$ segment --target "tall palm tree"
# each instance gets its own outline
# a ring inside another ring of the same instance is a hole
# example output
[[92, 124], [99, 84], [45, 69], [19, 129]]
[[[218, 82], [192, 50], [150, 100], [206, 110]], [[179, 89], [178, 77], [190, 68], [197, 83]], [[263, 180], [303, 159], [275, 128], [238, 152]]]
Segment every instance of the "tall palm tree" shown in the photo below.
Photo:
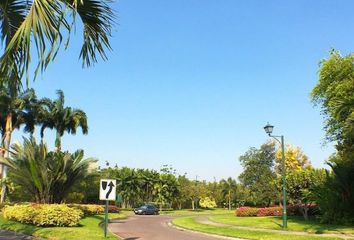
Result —
[[231, 210], [231, 205], [232, 195], [236, 193], [237, 187], [236, 180], [235, 180], [230, 177], [227, 180], [223, 179], [221, 180], [222, 188], [222, 192], [224, 196], [227, 196], [228, 202], [228, 209]]
[[67, 49], [72, 29], [75, 27], [76, 20], [80, 19], [83, 25], [82, 33], [83, 35], [83, 40], [80, 57], [83, 61], [83, 66], [89, 66], [97, 61], [97, 55], [100, 55], [103, 59], [107, 59], [106, 50], [111, 48], [109, 40], [114, 19], [114, 13], [108, 4], [111, 0], [6, 0], [0, 1], [0, 38], [5, 44], [5, 48], [0, 60], [0, 80], [7, 81], [16, 81], [21, 80], [24, 73], [28, 73], [30, 66], [32, 49], [36, 49], [36, 58], [38, 62], [36, 73], [40, 70], [43, 71], [56, 56], [59, 49], [63, 46]]
[[65, 107], [65, 103], [64, 94], [62, 90], [57, 90], [58, 99], [52, 101], [49, 99], [44, 99], [43, 101], [46, 106], [44, 111], [42, 112], [40, 122], [41, 127], [40, 132], [41, 137], [43, 141], [44, 133], [45, 129], [47, 128], [56, 130], [56, 137], [55, 144], [57, 151], [61, 151], [61, 138], [64, 134], [66, 132], [73, 134], [76, 134], [77, 129], [79, 126], [82, 130], [83, 134], [87, 134], [88, 132], [87, 116], [82, 110], [69, 107]]
[[[37, 100], [35, 93], [33, 89], [28, 89], [24, 91], [19, 93], [16, 89], [9, 87], [13, 85], [7, 85], [7, 88], [3, 85], [0, 89], [0, 119], [1, 135], [2, 137], [1, 142], [1, 146], [2, 150], [0, 155], [2, 156], [9, 157], [9, 150], [11, 142], [11, 135], [14, 130], [19, 128], [24, 125], [24, 130], [28, 132], [33, 133], [36, 122], [36, 113], [40, 107]], [[7, 166], [1, 166], [0, 169], [1, 178], [4, 179], [7, 177], [8, 171]], [[6, 189], [3, 184], [1, 192], [0, 202], [4, 202], [6, 194]]]

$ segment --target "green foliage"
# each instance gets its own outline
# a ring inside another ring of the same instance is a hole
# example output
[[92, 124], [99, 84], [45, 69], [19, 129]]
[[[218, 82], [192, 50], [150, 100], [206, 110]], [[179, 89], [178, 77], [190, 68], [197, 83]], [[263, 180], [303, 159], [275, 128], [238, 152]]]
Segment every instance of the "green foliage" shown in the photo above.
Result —
[[132, 169], [127, 167], [119, 168], [117, 167], [113, 168], [109, 168], [101, 170], [101, 177], [112, 178], [117, 179], [117, 193], [121, 196], [123, 201], [122, 206], [124, 208], [128, 208], [135, 207], [143, 203], [157, 203], [161, 207], [165, 205], [166, 207], [170, 208], [175, 200], [179, 192], [179, 186], [174, 172], [164, 168], [160, 173], [154, 170], [142, 169]]
[[234, 197], [236, 193], [237, 189], [237, 187], [236, 180], [235, 180], [230, 177], [227, 180], [223, 179], [222, 179], [220, 183], [221, 183], [222, 191], [222, 195], [227, 198], [228, 205], [228, 209], [231, 210], [232, 204], [231, 204]]
[[354, 161], [350, 162], [345, 161], [341, 160], [339, 155], [333, 155], [330, 160], [329, 164], [332, 170], [327, 172], [326, 180], [323, 185], [324, 186], [318, 188], [316, 192], [316, 201], [318, 202], [322, 215], [321, 222], [331, 223], [354, 224], [354, 210], [353, 206], [354, 202]]
[[[72, 31], [75, 27], [77, 19], [81, 20], [83, 26], [82, 29], [83, 40], [80, 55], [86, 67], [97, 61], [97, 54], [106, 60], [106, 48], [110, 49], [109, 39], [113, 22], [114, 14], [107, 1], [85, 0], [86, 1], [70, 0], [38, 1], [16, 0], [0, 1], [0, 23], [1, 39], [5, 45], [5, 50], [0, 59], [0, 73], [8, 80], [21, 79], [24, 73], [29, 72], [31, 60], [38, 59], [36, 74], [39, 70], [43, 71], [56, 56], [61, 46], [67, 47]], [[31, 55], [33, 48], [36, 57], [32, 59]], [[63, 36], [68, 36], [64, 42]]]
[[[334, 237], [336, 238], [334, 239], [349, 238], [351, 234], [354, 234], [354, 229], [352, 226], [336, 225], [331, 225], [320, 223], [317, 218], [311, 218], [306, 222], [302, 217], [294, 216], [289, 216], [287, 220], [288, 220], [288, 231], [298, 231], [300, 232], [316, 234], [320, 239], [324, 239], [328, 240], [325, 236], [321, 236], [321, 234], [339, 234], [343, 236]], [[219, 214], [215, 215], [209, 216], [209, 219], [214, 222], [225, 224], [233, 226], [250, 227], [260, 229], [269, 229], [282, 230], [282, 217], [278, 216], [260, 217], [236, 217], [231, 214]], [[280, 239], [288, 239], [290, 238], [282, 236], [284, 237]], [[305, 239], [309, 239], [307, 234]], [[249, 235], [247, 239], [251, 238]]]
[[243, 155], [239, 159], [241, 163], [245, 170], [240, 174], [239, 179], [244, 187], [248, 188], [250, 192], [251, 198], [257, 205], [269, 206], [277, 197], [277, 190], [275, 184], [271, 184], [276, 180], [276, 175], [274, 171], [275, 153], [275, 147], [274, 143], [270, 142], [262, 145], [259, 149], [255, 148], [251, 148]]
[[77, 209], [68, 207], [67, 205], [61, 204], [50, 204], [52, 205], [45, 204], [40, 205], [22, 205], [6, 206], [3, 210], [3, 214], [6, 219], [17, 221], [22, 223], [26, 223], [38, 226], [77, 226], [80, 220], [83, 215], [82, 211]]
[[349, 143], [353, 144], [354, 134], [354, 53], [343, 57], [339, 52], [334, 50], [330, 52], [330, 57], [321, 61], [319, 73], [319, 81], [311, 93], [313, 102], [321, 106], [322, 110], [322, 114], [326, 117], [325, 128], [327, 135], [327, 139], [331, 141], [337, 141], [339, 145]]
[[[326, 180], [326, 171], [323, 169], [313, 169], [308, 169], [296, 171], [290, 171], [286, 176], [286, 181], [287, 185], [286, 187], [287, 195], [287, 199], [289, 204], [298, 205], [306, 221], [308, 218], [308, 211], [310, 210], [310, 206], [317, 201], [316, 192], [318, 189], [322, 187]], [[281, 189], [282, 181], [279, 177], [278, 182], [278, 188]]]
[[328, 59], [324, 59], [321, 63], [319, 73], [319, 80], [312, 92], [312, 101], [320, 106], [325, 117], [325, 128], [327, 140], [336, 142], [337, 153], [332, 157], [328, 163], [332, 170], [329, 174], [325, 185], [319, 192], [318, 199], [323, 215], [322, 220], [328, 222], [354, 222], [354, 212], [353, 208], [354, 202], [354, 115], [354, 54], [343, 56], [337, 51], [332, 50]]
[[62, 90], [57, 90], [58, 99], [53, 101], [49, 99], [44, 99], [45, 107], [41, 113], [40, 118], [38, 123], [41, 125], [40, 135], [43, 140], [45, 128], [56, 129], [56, 134], [55, 145], [58, 151], [61, 149], [61, 138], [64, 134], [66, 132], [73, 134], [76, 134], [77, 128], [80, 127], [83, 134], [87, 134], [88, 130], [87, 117], [85, 112], [79, 109], [64, 106], [65, 102], [64, 93]]
[[217, 207], [215, 200], [212, 199], [208, 197], [203, 197], [205, 198], [201, 198], [199, 202], [199, 205], [203, 208], [208, 208], [206, 209], [215, 208]]
[[12, 145], [12, 158], [0, 158], [0, 162], [7, 165], [13, 170], [11, 176], [10, 180], [14, 183], [23, 187], [31, 194], [37, 203], [60, 203], [67, 195], [70, 191], [72, 186], [77, 182], [83, 179], [89, 174], [88, 169], [90, 164], [96, 161], [92, 159], [87, 159], [83, 160], [83, 151], [79, 150], [72, 154], [65, 152], [48, 152], [46, 145], [42, 143], [38, 145], [33, 137], [30, 139], [24, 139], [24, 143], [23, 146], [19, 144]]

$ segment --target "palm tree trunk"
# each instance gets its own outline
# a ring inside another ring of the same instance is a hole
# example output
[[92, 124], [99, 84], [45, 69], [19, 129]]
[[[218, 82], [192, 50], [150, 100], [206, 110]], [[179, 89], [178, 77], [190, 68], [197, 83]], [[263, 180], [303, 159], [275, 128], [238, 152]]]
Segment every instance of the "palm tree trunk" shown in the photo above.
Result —
[[[5, 151], [4, 154], [4, 155], [7, 159], [9, 156], [9, 150], [11, 141], [12, 125], [12, 115], [11, 113], [6, 116], [5, 134], [4, 139], [4, 143], [3, 143]], [[1, 189], [0, 203], [4, 203], [6, 199], [6, 189], [7, 191], [6, 185], [7, 184], [3, 183]], [[7, 166], [3, 166], [2, 180], [4, 181], [7, 177], [8, 173], [8, 169]]]
[[61, 151], [61, 137], [58, 131], [56, 132], [56, 136], [55, 143], [56, 151], [59, 152]]
[[229, 206], [229, 210], [231, 210], [231, 193], [230, 189], [228, 194]]

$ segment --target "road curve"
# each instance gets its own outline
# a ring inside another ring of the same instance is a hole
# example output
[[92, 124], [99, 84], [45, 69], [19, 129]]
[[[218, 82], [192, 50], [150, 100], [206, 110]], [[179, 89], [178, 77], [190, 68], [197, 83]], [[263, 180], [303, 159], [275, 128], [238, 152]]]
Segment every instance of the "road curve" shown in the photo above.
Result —
[[143, 215], [139, 216], [135, 215], [130, 217], [126, 219], [114, 220], [109, 224], [109, 230], [120, 237], [124, 240], [215, 240], [226, 239], [222, 237], [209, 236], [202, 234], [186, 231], [181, 230], [168, 226], [168, 222], [169, 222], [174, 218], [170, 216], [158, 215], [149, 215], [151, 216]]

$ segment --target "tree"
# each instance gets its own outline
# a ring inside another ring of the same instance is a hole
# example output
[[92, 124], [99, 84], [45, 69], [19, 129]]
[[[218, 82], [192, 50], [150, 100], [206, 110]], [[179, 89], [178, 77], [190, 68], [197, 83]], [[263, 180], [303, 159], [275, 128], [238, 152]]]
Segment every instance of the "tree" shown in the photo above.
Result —
[[239, 179], [243, 186], [247, 187], [250, 191], [252, 198], [256, 205], [260, 205], [269, 206], [274, 199], [276, 199], [277, 193], [276, 187], [273, 183], [276, 179], [276, 175], [274, 171], [275, 153], [275, 146], [273, 142], [269, 142], [264, 144], [258, 149], [253, 147], [249, 149], [246, 153], [239, 158], [241, 164], [244, 168], [243, 172], [240, 174]]
[[330, 53], [330, 57], [321, 61], [319, 73], [319, 80], [317, 84], [313, 89], [311, 94], [312, 100], [315, 105], [320, 105], [322, 112], [325, 118], [325, 125], [326, 137], [328, 141], [334, 141], [337, 143], [336, 147], [343, 160], [347, 159], [354, 162], [354, 78], [354, 53], [344, 57], [337, 51], [332, 50]]
[[332, 50], [328, 59], [321, 60], [319, 74], [319, 81], [313, 89], [311, 94], [312, 100], [315, 105], [320, 105], [322, 114], [325, 118], [325, 128], [327, 141], [335, 142], [337, 152], [330, 159], [327, 164], [332, 168], [332, 173], [328, 178], [326, 184], [327, 190], [322, 190], [327, 193], [322, 195], [322, 200], [329, 199], [326, 201], [321, 201], [322, 209], [326, 209], [322, 217], [328, 222], [338, 222], [343, 221], [354, 222], [354, 212], [352, 207], [354, 203], [354, 182], [353, 178], [354, 166], [354, 75], [354, 55], [353, 53], [343, 57], [338, 51]]
[[[180, 175], [182, 176], [178, 176], [177, 180], [178, 184], [178, 195], [176, 201], [178, 209], [182, 209], [182, 207], [186, 207], [190, 202], [193, 194], [191, 186], [192, 186], [192, 182], [184, 175]], [[188, 205], [189, 208], [190, 205]]]
[[[326, 171], [323, 169], [307, 169], [301, 170], [288, 172], [286, 177], [287, 187], [286, 189], [289, 203], [293, 204], [297, 204], [299, 205], [305, 220], [308, 220], [308, 212], [310, 205], [316, 201], [315, 192], [318, 188], [322, 186], [325, 181], [326, 177]], [[281, 185], [281, 178], [278, 182], [279, 190]]]
[[38, 145], [33, 137], [29, 139], [24, 139], [23, 145], [17, 144], [13, 145], [12, 148], [11, 158], [0, 157], [0, 162], [12, 169], [10, 180], [26, 189], [33, 197], [37, 203], [61, 203], [70, 191], [74, 184], [85, 178], [89, 173], [88, 169], [91, 164], [97, 160], [93, 159], [83, 159], [84, 154], [82, 150], [78, 150], [73, 154], [66, 152], [48, 152], [46, 144], [41, 143]]
[[221, 181], [222, 193], [224, 197], [227, 196], [228, 204], [228, 209], [231, 210], [231, 206], [232, 196], [234, 194], [236, 194], [237, 187], [236, 180], [235, 180], [230, 177], [227, 180], [223, 179]]
[[[306, 169], [311, 167], [311, 164], [307, 157], [299, 147], [292, 145], [287, 145], [285, 152], [285, 164], [286, 172], [287, 172]], [[276, 153], [276, 172], [281, 175], [282, 169], [282, 163], [281, 165], [282, 159], [282, 153], [280, 148]]]
[[45, 110], [42, 115], [40, 120], [41, 128], [40, 133], [42, 140], [44, 136], [44, 132], [46, 128], [55, 129], [56, 131], [56, 137], [55, 144], [57, 151], [61, 151], [61, 138], [64, 134], [66, 132], [73, 134], [75, 134], [78, 127], [82, 129], [82, 134], [87, 134], [88, 130], [87, 117], [85, 112], [79, 109], [74, 109], [70, 107], [64, 107], [65, 100], [63, 91], [57, 90], [58, 99], [53, 101], [49, 99], [45, 99], [46, 106]]
[[[9, 150], [11, 142], [11, 137], [14, 129], [19, 129], [22, 125], [26, 125], [25, 126], [24, 130], [28, 132], [33, 133], [37, 115], [40, 105], [37, 100], [35, 93], [33, 89], [28, 89], [19, 93], [16, 88], [10, 87], [13, 85], [4, 85], [0, 87], [0, 123], [2, 139], [1, 142], [1, 146], [2, 150], [0, 155], [2, 156], [9, 157]], [[8, 170], [6, 166], [1, 166], [1, 176], [2, 180], [6, 179], [8, 174]], [[6, 195], [6, 187], [2, 185], [1, 197], [0, 202], [4, 202]]]
[[[97, 61], [97, 55], [100, 55], [103, 59], [107, 58], [106, 53], [106, 49], [111, 49], [109, 41], [111, 34], [111, 29], [114, 19], [114, 13], [108, 5], [106, 0], [54, 0], [50, 1], [40, 0], [9, 0], [0, 2], [0, 21], [1, 39], [5, 44], [5, 50], [0, 59], [0, 75], [2, 81], [20, 81], [25, 72], [29, 73], [32, 49], [36, 49], [36, 59], [38, 56], [38, 63], [36, 71], [45, 69], [51, 61], [55, 58], [60, 47], [64, 45], [67, 48], [71, 33], [78, 18], [80, 19], [83, 25], [83, 41], [80, 56], [82, 58], [84, 66], [88, 66]], [[67, 40], [63, 40], [67, 34]]]

